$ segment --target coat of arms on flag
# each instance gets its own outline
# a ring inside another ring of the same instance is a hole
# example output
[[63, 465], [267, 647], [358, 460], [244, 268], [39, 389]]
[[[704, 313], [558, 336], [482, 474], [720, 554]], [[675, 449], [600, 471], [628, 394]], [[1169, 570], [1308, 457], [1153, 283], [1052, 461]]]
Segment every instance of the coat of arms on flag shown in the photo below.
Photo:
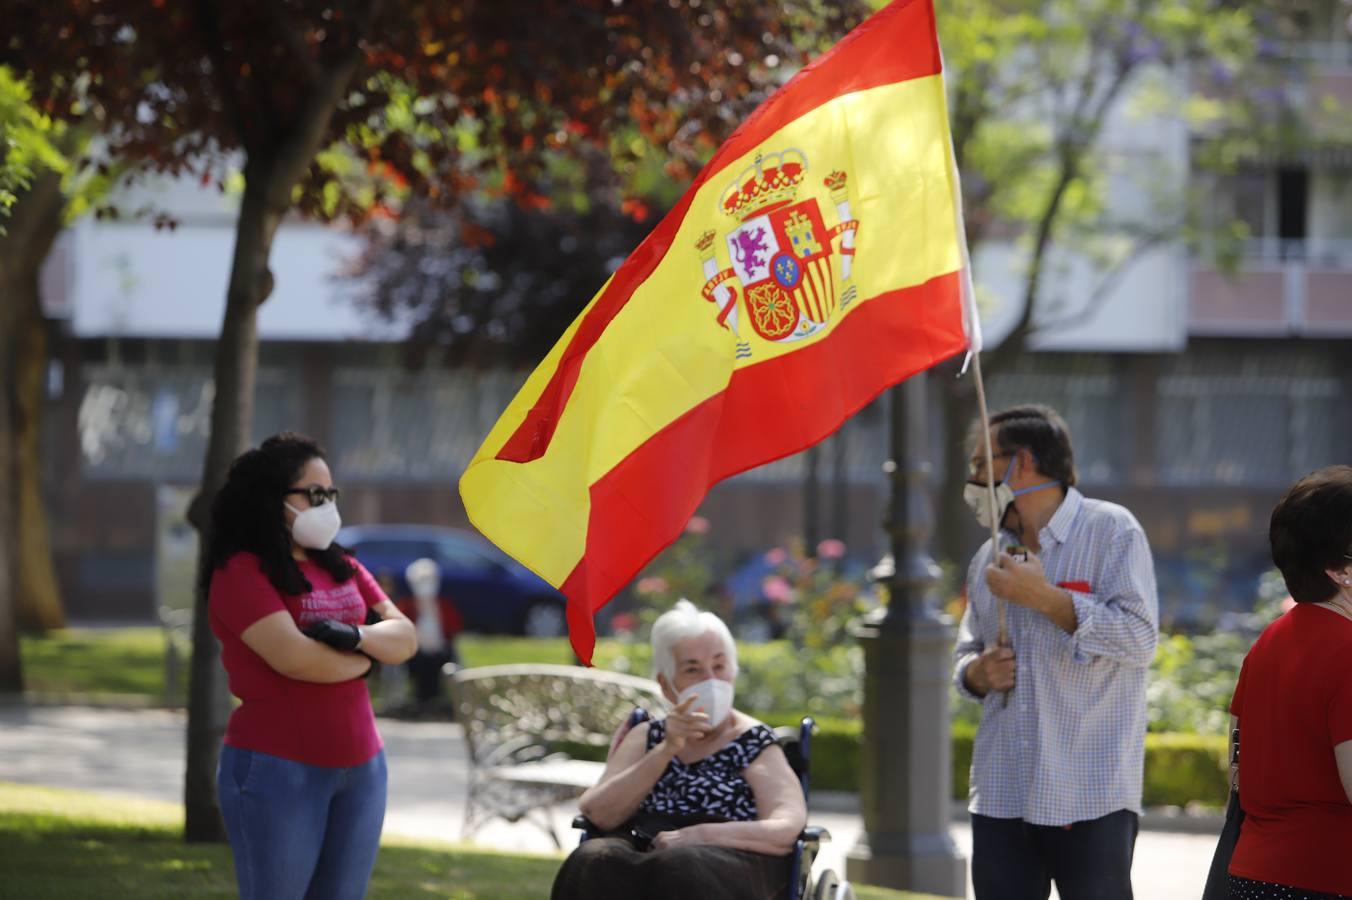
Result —
[[858, 221], [851, 217], [847, 173], [833, 170], [824, 180], [839, 221], [828, 229], [817, 198], [798, 199], [799, 189], [808, 174], [809, 162], [802, 150], [792, 148], [767, 156], [759, 156], [724, 191], [720, 204], [722, 212], [736, 223], [725, 235], [728, 265], [720, 270], [718, 231], [706, 230], [695, 243], [706, 281], [701, 294], [718, 307], [717, 320], [738, 335], [738, 359], [755, 356], [743, 329], [747, 327], [762, 340], [779, 343], [801, 340], [819, 333], [838, 311], [845, 309], [857, 293], [850, 281]]

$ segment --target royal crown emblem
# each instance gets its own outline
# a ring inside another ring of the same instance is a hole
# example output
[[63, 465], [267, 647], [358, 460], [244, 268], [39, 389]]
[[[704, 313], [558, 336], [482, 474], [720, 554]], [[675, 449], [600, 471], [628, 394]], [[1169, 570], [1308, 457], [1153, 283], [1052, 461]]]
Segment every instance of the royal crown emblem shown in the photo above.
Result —
[[822, 181], [836, 209], [838, 223], [828, 229], [816, 198], [797, 200], [808, 171], [808, 158], [798, 149], [787, 149], [777, 153], [761, 155], [735, 178], [720, 197], [720, 211], [738, 222], [725, 236], [729, 265], [720, 266], [718, 232], [706, 231], [695, 242], [705, 280], [703, 297], [718, 307], [717, 321], [737, 334], [737, 358], [754, 356], [749, 335], [743, 332], [742, 314], [758, 338], [776, 343], [802, 340], [824, 329], [831, 318], [854, 301], [856, 290], [852, 282], [852, 264], [859, 222], [850, 215], [847, 174], [834, 170]]

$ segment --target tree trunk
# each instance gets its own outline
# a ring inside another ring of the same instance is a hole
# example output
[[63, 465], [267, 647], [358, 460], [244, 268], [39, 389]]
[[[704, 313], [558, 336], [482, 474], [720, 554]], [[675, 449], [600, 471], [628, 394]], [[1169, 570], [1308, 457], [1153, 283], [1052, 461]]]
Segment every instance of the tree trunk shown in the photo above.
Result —
[[[245, 170], [246, 185], [237, 226], [236, 241], [221, 333], [217, 343], [213, 370], [214, 388], [210, 434], [200, 489], [189, 509], [189, 520], [199, 532], [199, 567], [206, 565], [205, 549], [209, 540], [209, 503], [223, 482], [231, 461], [247, 448], [250, 437], [258, 355], [257, 310], [273, 288], [268, 266], [271, 244], [281, 214], [268, 210], [268, 167], [251, 159]], [[220, 842], [225, 837], [215, 790], [215, 770], [230, 703], [219, 659], [220, 648], [208, 625], [206, 592], [198, 588], [194, 599], [185, 781], [185, 838], [190, 842]]]
[[[291, 208], [291, 193], [321, 147], [333, 112], [352, 78], [360, 57], [355, 45], [346, 58], [320, 71], [299, 116], [274, 143], [250, 150], [244, 170], [245, 188], [239, 216], [224, 318], [213, 367], [214, 389], [210, 434], [200, 489], [189, 509], [189, 519], [199, 534], [199, 574], [206, 563], [205, 549], [209, 542], [209, 507], [234, 458], [246, 449], [250, 440], [258, 354], [257, 310], [272, 292], [273, 278], [268, 266], [273, 239], [285, 213]], [[194, 599], [185, 778], [185, 839], [190, 842], [222, 842], [225, 838], [215, 787], [215, 772], [230, 705], [217, 643], [207, 623], [207, 594], [199, 588]]]
[[[12, 381], [9, 376], [13, 359], [14, 314], [12, 304], [0, 302], [0, 694], [22, 694], [23, 682], [18, 640], [16, 582], [15, 532], [12, 427]], [[6, 285], [0, 280], [0, 290]]]
[[53, 562], [46, 504], [43, 497], [42, 434], [42, 415], [45, 399], [45, 379], [49, 354], [49, 324], [42, 315], [39, 272], [58, 234], [66, 199], [58, 193], [46, 214], [46, 227], [29, 246], [27, 266], [13, 300], [19, 303], [14, 366], [14, 457], [18, 562], [17, 567], [18, 624], [23, 631], [41, 633], [65, 626], [65, 616]]
[[36, 273], [60, 225], [61, 199], [61, 176], [45, 170], [21, 193], [5, 223], [6, 233], [0, 240], [0, 693], [22, 693], [23, 683], [18, 638], [18, 473], [16, 467], [16, 390], [15, 371], [19, 355], [20, 296], [30, 282], [35, 286]]

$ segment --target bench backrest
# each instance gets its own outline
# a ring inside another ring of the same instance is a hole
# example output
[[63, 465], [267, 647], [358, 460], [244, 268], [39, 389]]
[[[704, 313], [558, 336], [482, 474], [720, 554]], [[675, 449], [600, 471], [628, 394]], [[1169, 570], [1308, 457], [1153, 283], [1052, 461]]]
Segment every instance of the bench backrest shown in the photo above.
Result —
[[457, 670], [451, 678], [450, 687], [458, 721], [462, 724], [471, 757], [475, 765], [497, 765], [520, 760], [522, 754], [549, 744], [578, 744], [607, 748], [617, 726], [637, 705], [659, 715], [667, 707], [658, 685], [649, 679], [575, 666], [553, 665], [505, 665]]

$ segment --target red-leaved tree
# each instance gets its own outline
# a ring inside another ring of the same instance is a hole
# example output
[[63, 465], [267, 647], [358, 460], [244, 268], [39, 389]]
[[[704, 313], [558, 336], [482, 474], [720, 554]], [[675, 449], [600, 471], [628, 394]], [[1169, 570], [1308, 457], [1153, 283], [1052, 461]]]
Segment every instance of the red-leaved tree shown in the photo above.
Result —
[[[532, 206], [549, 202], [537, 187], [547, 161], [598, 147], [622, 160], [633, 144], [664, 148], [670, 178], [687, 178], [750, 102], [776, 83], [780, 67], [793, 66], [864, 11], [860, 2], [710, 0], [541, 0], [525, 5], [489, 0], [177, 0], [12, 0], [7, 4], [0, 60], [30, 80], [34, 104], [52, 116], [91, 119], [101, 128], [103, 153], [147, 170], [220, 181], [237, 165], [245, 177], [225, 309], [214, 365], [216, 392], [200, 492], [189, 515], [201, 532], [207, 503], [248, 441], [256, 374], [258, 309], [272, 291], [269, 254], [278, 227], [287, 214], [358, 220], [387, 205], [392, 191], [447, 205], [474, 188], [492, 188]], [[222, 832], [214, 791], [214, 769], [224, 718], [218, 650], [207, 627], [204, 596], [195, 605], [185, 796], [187, 840], [220, 840]]]

